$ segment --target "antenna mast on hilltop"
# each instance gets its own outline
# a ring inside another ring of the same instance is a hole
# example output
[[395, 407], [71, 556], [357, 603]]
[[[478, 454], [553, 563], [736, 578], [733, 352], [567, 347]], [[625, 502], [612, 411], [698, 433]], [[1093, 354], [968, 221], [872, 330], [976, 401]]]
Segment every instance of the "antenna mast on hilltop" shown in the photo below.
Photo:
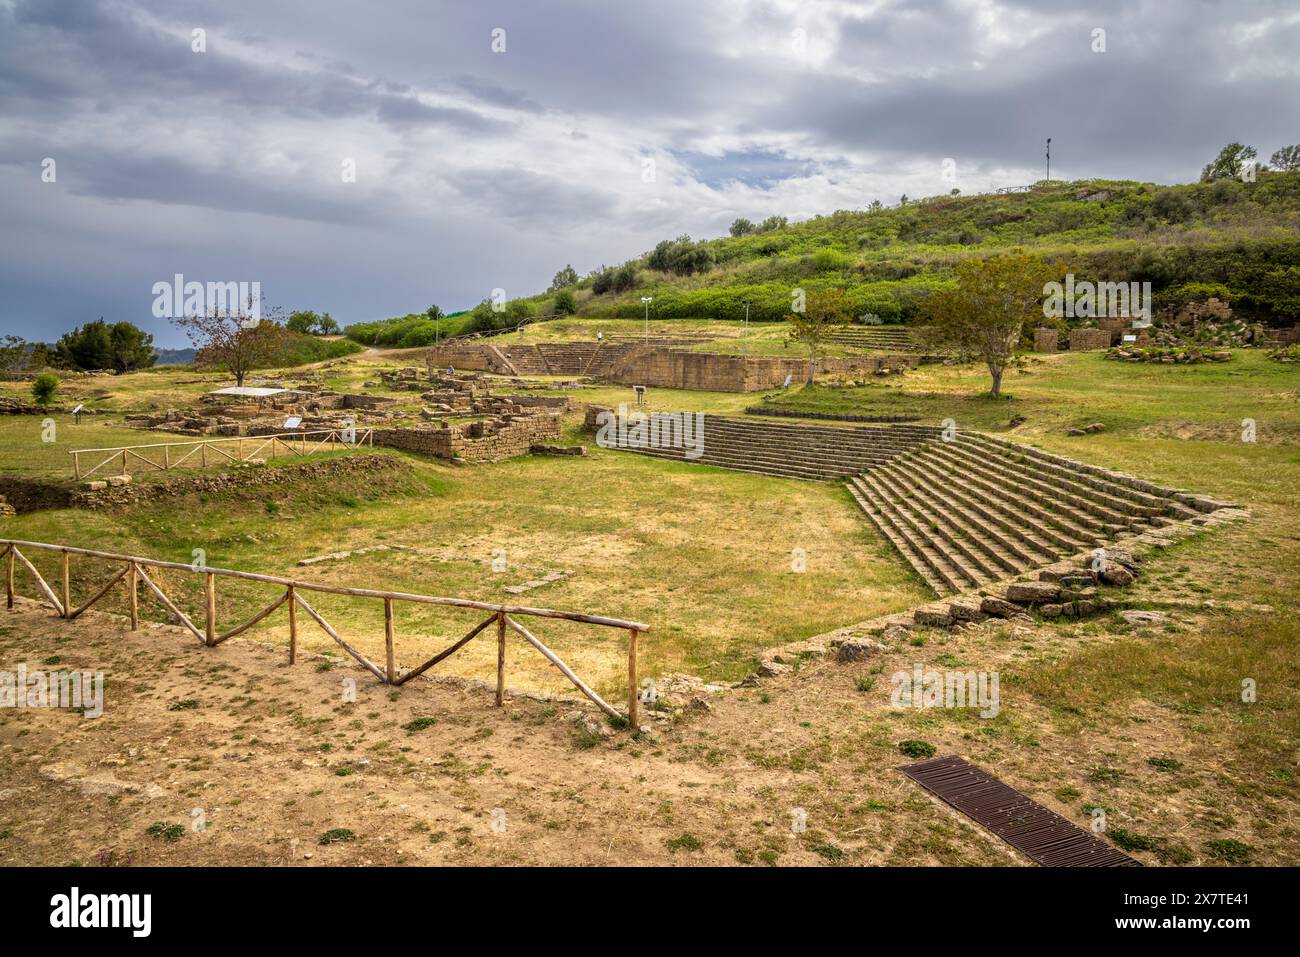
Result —
[[1051, 138], [1049, 137], [1046, 141], [1046, 159], [1047, 163], [1046, 168], [1047, 175], [1046, 176], [1047, 180], [1050, 181], [1050, 156], [1051, 158], [1050, 150]]

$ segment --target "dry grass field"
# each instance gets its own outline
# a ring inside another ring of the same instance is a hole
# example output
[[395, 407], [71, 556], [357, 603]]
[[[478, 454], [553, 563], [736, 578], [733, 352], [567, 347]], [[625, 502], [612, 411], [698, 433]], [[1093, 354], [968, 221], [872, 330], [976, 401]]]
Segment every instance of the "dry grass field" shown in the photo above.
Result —
[[[111, 709], [93, 722], [59, 711], [0, 712], [0, 862], [286, 863], [1016, 863], [1004, 846], [931, 802], [897, 773], [900, 741], [916, 739], [969, 758], [1084, 826], [1100, 806], [1133, 854], [1150, 864], [1300, 863], [1296, 753], [1299, 742], [1300, 372], [1245, 351], [1224, 367], [1133, 367], [1086, 354], [1030, 359], [1007, 379], [1012, 403], [972, 399], [982, 381], [978, 368], [931, 366], [883, 385], [799, 388], [765, 400], [807, 410], [864, 411], [910, 406], [929, 423], [944, 419], [1244, 505], [1251, 519], [1186, 540], [1149, 563], [1130, 603], [1169, 614], [1165, 625], [1134, 629], [1114, 614], [1075, 623], [988, 623], [957, 634], [924, 631], [872, 662], [843, 665], [811, 657], [792, 673], [710, 696], [711, 709], [654, 717], [650, 733], [594, 735], [569, 719], [573, 705], [514, 697], [498, 712], [487, 693], [444, 680], [386, 690], [352, 665], [324, 634], [305, 628], [304, 660], [287, 668], [283, 613], [242, 639], [208, 650], [169, 625], [128, 633], [120, 618], [97, 614], [70, 625], [31, 605], [0, 616], [2, 658], [104, 670]], [[744, 474], [595, 448], [572, 414], [565, 440], [589, 445], [584, 459], [533, 457], [461, 468], [401, 455], [401, 470], [224, 496], [189, 494], [126, 510], [42, 510], [3, 520], [3, 537], [68, 543], [189, 563], [197, 547], [212, 565], [355, 585], [501, 601], [503, 587], [564, 570], [568, 577], [517, 597], [523, 603], [615, 615], [651, 624], [641, 650], [644, 675], [684, 672], [727, 684], [751, 673], [762, 651], [925, 601], [926, 589], [869, 526], [842, 487]], [[122, 413], [181, 404], [211, 387], [206, 377], [168, 371], [66, 384], [104, 412], [45, 448], [34, 417], [0, 418], [0, 473], [48, 479], [73, 445], [123, 434]], [[1004, 704], [993, 721], [943, 709], [904, 712], [890, 708], [889, 675], [917, 664], [1001, 671]], [[536, 632], [604, 695], [623, 696], [623, 635], [541, 622]], [[399, 609], [399, 663], [409, 667], [473, 625], [465, 614]], [[382, 614], [375, 603], [322, 598], [320, 610], [371, 657], [382, 657]], [[511, 644], [509, 687], [569, 695], [573, 690], [537, 653]], [[655, 407], [735, 413], [765, 397], [651, 390]], [[329, 364], [320, 373], [346, 388], [411, 358], [372, 352]], [[483, 640], [438, 667], [443, 675], [491, 681], [494, 643]], [[245, 585], [222, 588], [220, 615], [234, 623], [274, 596]], [[210, 827], [169, 842], [146, 833], [153, 822], [186, 824], [192, 808], [206, 808]], [[74, 599], [91, 595], [108, 570], [77, 559]], [[200, 609], [198, 577], [167, 573], [166, 588]], [[600, 387], [572, 392], [578, 402], [627, 402], [630, 389]], [[414, 550], [370, 552], [299, 567], [297, 561], [380, 543]], [[358, 704], [339, 702], [340, 676], [357, 678]], [[1095, 420], [1105, 432], [1070, 438], [1065, 429]], [[332, 828], [348, 828], [355, 839], [319, 845]], [[1258, 442], [1240, 441], [1244, 418], [1257, 421]], [[791, 832], [792, 809], [807, 811], [808, 831]], [[791, 572], [792, 549], [808, 553], [807, 572]], [[1242, 703], [1242, 680], [1255, 681], [1259, 700]], [[505, 808], [510, 828], [493, 831], [493, 808]], [[104, 777], [159, 790], [126, 791]]]

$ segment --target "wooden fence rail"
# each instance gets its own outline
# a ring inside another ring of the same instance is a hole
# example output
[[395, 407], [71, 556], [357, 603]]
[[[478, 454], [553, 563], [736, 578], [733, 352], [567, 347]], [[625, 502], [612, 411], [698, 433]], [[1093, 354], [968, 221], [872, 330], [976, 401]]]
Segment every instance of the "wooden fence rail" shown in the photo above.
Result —
[[[16, 568], [20, 565], [28, 572], [45, 601], [64, 619], [76, 619], [124, 580], [132, 631], [139, 629], [139, 582], [157, 599], [175, 621], [210, 648], [253, 627], [284, 605], [288, 606], [290, 665], [296, 661], [298, 637], [297, 610], [305, 612], [325, 633], [382, 683], [400, 686], [450, 656], [495, 622], [497, 629], [497, 707], [504, 704], [507, 629], [515, 632], [549, 661], [588, 698], [610, 717], [625, 717], [580, 679], [560, 658], [517, 619], [526, 618], [556, 619], [626, 630], [628, 634], [628, 660], [627, 719], [633, 731], [639, 726], [637, 653], [638, 635], [651, 629], [645, 624], [609, 617], [519, 605], [505, 605], [466, 599], [329, 585], [255, 573], [172, 562], [47, 543], [0, 539], [0, 558], [5, 558], [6, 602], [8, 609], [14, 608]], [[488, 617], [448, 647], [416, 667], [403, 671], [396, 664], [396, 601], [488, 611]], [[383, 600], [385, 624], [385, 661], [383, 666], [369, 659], [346, 640], [302, 595], [309, 592]], [[217, 582], [226, 577], [282, 587], [286, 590], [253, 616], [223, 632], [217, 628]], [[146, 569], [170, 569], [204, 576], [204, 609], [202, 629], [166, 594]], [[72, 608], [70, 557], [75, 555], [123, 564], [121, 570], [80, 606]], [[50, 551], [60, 554], [59, 593], [50, 585], [22, 550]]]
[[[216, 464], [248, 462], [253, 459], [272, 457], [277, 454], [306, 456], [322, 450], [332, 451], [341, 448], [373, 447], [373, 429], [355, 430], [328, 429], [302, 432], [289, 432], [256, 436], [207, 438], [199, 440], [117, 447], [72, 450], [74, 477], [79, 480], [89, 476], [115, 462], [120, 463], [120, 474], [130, 474], [131, 465], [164, 471], [184, 465], [205, 467], [209, 466], [209, 452]], [[83, 469], [80, 456], [92, 454], [105, 457], [89, 468]]]

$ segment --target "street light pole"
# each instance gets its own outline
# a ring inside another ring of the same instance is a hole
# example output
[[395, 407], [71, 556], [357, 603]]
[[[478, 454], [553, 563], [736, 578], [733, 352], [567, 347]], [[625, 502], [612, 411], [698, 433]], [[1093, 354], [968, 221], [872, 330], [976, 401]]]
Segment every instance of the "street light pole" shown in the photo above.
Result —
[[649, 305], [652, 301], [654, 297], [646, 297], [642, 296], [641, 300], [645, 305], [644, 337], [646, 345], [648, 345], [648, 311]]
[[747, 356], [747, 343], [748, 327], [750, 303], [746, 300], [745, 305], [745, 317], [742, 338], [742, 355]]

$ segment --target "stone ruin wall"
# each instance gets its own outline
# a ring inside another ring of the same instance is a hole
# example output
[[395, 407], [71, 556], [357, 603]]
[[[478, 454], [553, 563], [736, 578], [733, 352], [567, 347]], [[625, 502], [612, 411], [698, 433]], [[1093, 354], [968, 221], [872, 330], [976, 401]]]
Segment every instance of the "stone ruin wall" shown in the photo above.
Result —
[[561, 432], [561, 411], [548, 410], [526, 415], [507, 415], [497, 418], [465, 423], [449, 423], [417, 428], [376, 429], [373, 434], [374, 444], [441, 458], [465, 461], [494, 461], [528, 453], [534, 444], [548, 444], [559, 439]]

